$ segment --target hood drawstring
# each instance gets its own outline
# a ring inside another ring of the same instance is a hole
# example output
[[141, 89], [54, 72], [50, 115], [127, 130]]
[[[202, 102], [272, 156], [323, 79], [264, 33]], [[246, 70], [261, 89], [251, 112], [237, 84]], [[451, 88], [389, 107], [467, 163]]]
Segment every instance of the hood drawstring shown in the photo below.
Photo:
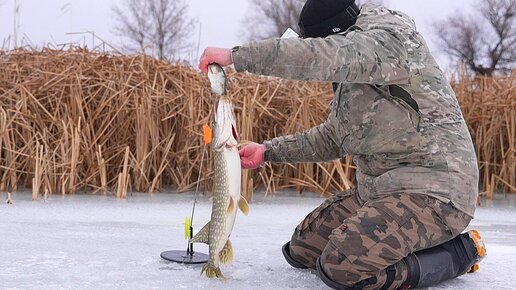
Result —
[[334, 83], [336, 82], [332, 83], [333, 90], [334, 94], [338, 94], [337, 102], [336, 107], [336, 115], [334, 116], [338, 117], [339, 109], [340, 109], [341, 93], [342, 87], [340, 83]]

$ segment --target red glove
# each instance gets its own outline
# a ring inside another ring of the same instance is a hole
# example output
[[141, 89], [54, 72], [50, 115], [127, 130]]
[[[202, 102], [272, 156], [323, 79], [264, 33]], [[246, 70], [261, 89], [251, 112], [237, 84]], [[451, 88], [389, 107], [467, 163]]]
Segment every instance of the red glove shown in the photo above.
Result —
[[208, 65], [216, 63], [224, 67], [233, 64], [232, 58], [232, 54], [231, 49], [226, 48], [206, 47], [204, 51], [200, 58], [199, 63], [199, 69], [204, 73], [208, 73]]
[[265, 145], [261, 144], [254, 143], [250, 143], [244, 147], [239, 151], [241, 162], [241, 167], [244, 169], [254, 169], [262, 165], [264, 162]]

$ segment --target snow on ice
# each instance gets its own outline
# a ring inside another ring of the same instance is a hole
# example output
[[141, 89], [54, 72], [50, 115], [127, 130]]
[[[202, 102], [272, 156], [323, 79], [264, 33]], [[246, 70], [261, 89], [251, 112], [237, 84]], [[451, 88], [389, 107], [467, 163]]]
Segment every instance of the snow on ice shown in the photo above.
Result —
[[[193, 194], [134, 194], [123, 200], [108, 196], [77, 195], [67, 196], [53, 195], [48, 200], [32, 201], [30, 193], [17, 193], [12, 196], [14, 204], [0, 203], [0, 289], [275, 289], [328, 289], [317, 277], [313, 271], [292, 269], [284, 260], [281, 253], [281, 247], [290, 237], [295, 226], [314, 208], [324, 200], [314, 195], [304, 196], [288, 193], [266, 197], [262, 194], [255, 195], [249, 216], [238, 215], [231, 239], [234, 247], [234, 263], [221, 267], [226, 279], [212, 280], [200, 275], [201, 267], [167, 262], [159, 258], [162, 251], [186, 249], [182, 224], [185, 217], [191, 214]], [[488, 254], [477, 273], [469, 274], [437, 286], [431, 289], [516, 289], [513, 279], [516, 265], [516, 197], [502, 198], [482, 202], [470, 227], [479, 230], [486, 244]], [[194, 218], [194, 230], [199, 230], [209, 219], [212, 201], [200, 194]], [[207, 245], [195, 245], [194, 250], [207, 253]]]

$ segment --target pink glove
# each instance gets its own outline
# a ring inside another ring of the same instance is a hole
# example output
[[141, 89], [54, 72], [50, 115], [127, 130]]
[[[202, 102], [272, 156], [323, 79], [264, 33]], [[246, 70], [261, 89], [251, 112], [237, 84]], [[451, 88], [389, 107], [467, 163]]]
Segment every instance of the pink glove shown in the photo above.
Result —
[[244, 169], [254, 169], [262, 165], [264, 162], [265, 145], [261, 144], [254, 143], [250, 143], [244, 147], [239, 151], [241, 162], [241, 167]]
[[204, 51], [200, 58], [199, 69], [204, 73], [208, 73], [208, 65], [216, 63], [224, 67], [233, 64], [232, 58], [232, 54], [231, 49], [226, 48], [206, 47]]

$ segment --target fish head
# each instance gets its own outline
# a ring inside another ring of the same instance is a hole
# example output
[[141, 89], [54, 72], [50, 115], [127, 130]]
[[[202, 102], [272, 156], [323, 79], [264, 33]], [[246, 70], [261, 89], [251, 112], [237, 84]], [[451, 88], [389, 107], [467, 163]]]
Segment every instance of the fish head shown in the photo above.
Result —
[[212, 145], [215, 150], [219, 151], [225, 148], [229, 148], [234, 147], [238, 145], [238, 133], [236, 129], [236, 123], [233, 112], [233, 107], [231, 101], [226, 97], [221, 97], [218, 102], [213, 125], [213, 136]]
[[220, 65], [216, 64], [212, 64], [208, 66], [208, 77], [210, 81], [211, 87], [211, 91], [215, 94], [219, 95], [220, 96], [226, 95], [227, 84], [226, 81], [226, 77], [225, 73], [223, 69]]

